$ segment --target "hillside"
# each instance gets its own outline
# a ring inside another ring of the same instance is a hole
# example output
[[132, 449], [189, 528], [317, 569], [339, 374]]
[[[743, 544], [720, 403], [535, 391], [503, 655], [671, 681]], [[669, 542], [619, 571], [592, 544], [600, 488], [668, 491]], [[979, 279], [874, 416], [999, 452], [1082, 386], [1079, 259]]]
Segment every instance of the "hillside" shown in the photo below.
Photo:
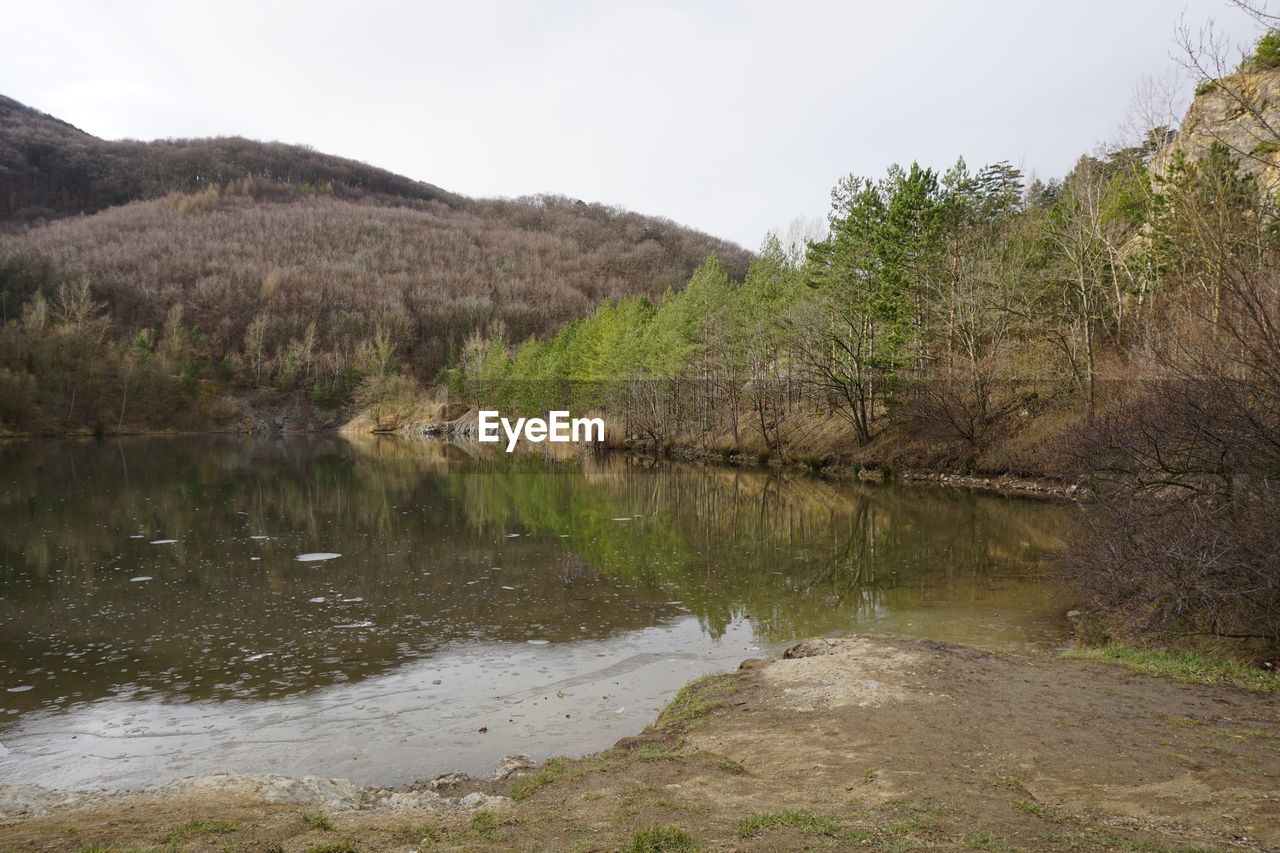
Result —
[[136, 200], [160, 197], [171, 191], [195, 191], [255, 175], [291, 185], [329, 185], [339, 197], [395, 199], [403, 203], [442, 202], [456, 208], [467, 200], [436, 187], [352, 160], [321, 154], [303, 146], [236, 138], [104, 141], [56, 118], [0, 94], [0, 220], [29, 221], [76, 213], [88, 213]]
[[[477, 201], [366, 165], [295, 146], [241, 139], [106, 141], [9, 99], [0, 97], [0, 302], [6, 329], [0, 371], [0, 425], [53, 431], [129, 420], [114, 415], [128, 383], [117, 375], [146, 361], [151, 371], [195, 386], [260, 387], [315, 391], [318, 402], [343, 403], [365, 375], [404, 372], [428, 382], [476, 333], [514, 340], [546, 333], [616, 297], [657, 295], [682, 285], [712, 252], [736, 278], [744, 275], [749, 257], [740, 247], [661, 219], [556, 196]], [[91, 350], [109, 371], [91, 389], [50, 389], [49, 377], [82, 370]], [[64, 332], [75, 326], [77, 343], [45, 354], [47, 324]], [[49, 416], [64, 405], [71, 415]]]

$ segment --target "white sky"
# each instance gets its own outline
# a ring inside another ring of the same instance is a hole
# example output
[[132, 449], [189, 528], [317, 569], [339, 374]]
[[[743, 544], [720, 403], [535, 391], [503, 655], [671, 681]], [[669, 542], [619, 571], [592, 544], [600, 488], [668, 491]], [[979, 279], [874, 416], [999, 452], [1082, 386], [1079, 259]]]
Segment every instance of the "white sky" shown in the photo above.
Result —
[[847, 173], [878, 175], [893, 161], [946, 167], [963, 153], [971, 166], [1006, 158], [1044, 177], [1063, 175], [1079, 155], [1114, 137], [1139, 79], [1171, 69], [1175, 28], [1181, 14], [1197, 26], [1211, 18], [1240, 45], [1256, 37], [1253, 23], [1222, 0], [921, 0], [917, 2], [789, 0], [616, 2], [451, 0], [447, 2], [147, 2], [0, 0], [0, 19], [8, 32], [0, 59], [0, 92], [108, 139], [232, 135], [304, 143], [477, 197], [552, 192], [664, 216], [756, 249], [768, 229], [784, 229], [796, 216], [825, 217], [832, 185]]

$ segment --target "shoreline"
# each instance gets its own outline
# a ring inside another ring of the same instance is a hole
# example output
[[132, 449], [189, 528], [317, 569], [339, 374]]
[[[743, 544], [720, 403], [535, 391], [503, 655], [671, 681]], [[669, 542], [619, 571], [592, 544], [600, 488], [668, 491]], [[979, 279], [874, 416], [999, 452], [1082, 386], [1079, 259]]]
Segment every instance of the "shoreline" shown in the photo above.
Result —
[[[885, 473], [885, 468], [865, 467], [837, 459], [819, 466], [797, 461], [761, 460], [746, 452], [720, 453], [693, 446], [672, 446], [664, 453], [653, 447], [633, 443], [605, 444], [604, 452], [621, 454], [633, 459], [664, 459], [760, 469], [773, 468], [843, 481], [913, 483], [1048, 500], [1077, 501], [1089, 494], [1087, 487], [1047, 477], [1020, 476], [1006, 473], [984, 474], [962, 474], [926, 469], [904, 469]], [[91, 431], [19, 434], [0, 434], [0, 444], [11, 441], [102, 440], [118, 438], [168, 438], [230, 436], [273, 438], [352, 434], [346, 427], [299, 430], [248, 430], [238, 429], [203, 431], [165, 430], [143, 430], [97, 434]], [[418, 425], [397, 430], [379, 431], [359, 430], [358, 434], [418, 441], [474, 441], [465, 430], [455, 430], [447, 423]]]
[[[802, 641], [779, 658], [747, 660], [734, 672], [702, 678], [686, 686], [649, 727], [600, 753], [531, 765], [512, 759], [490, 780], [451, 774], [399, 789], [356, 786], [342, 780], [212, 774], [143, 789], [117, 792], [59, 792], [19, 785], [0, 785], [0, 844], [48, 851], [149, 844], [183, 830], [212, 842], [272, 839], [272, 850], [307, 851], [326, 841], [348, 843], [357, 851], [410, 850], [432, 838], [441, 849], [569, 849], [611, 850], [653, 827], [673, 827], [715, 850], [789, 849], [826, 840], [892, 850], [892, 845], [979, 849], [1130, 849], [1210, 843], [1234, 849], [1263, 850], [1280, 843], [1280, 703], [1274, 695], [1225, 686], [1189, 684], [1053, 655], [998, 654], [922, 640], [854, 637]], [[14, 808], [24, 795], [37, 806], [18, 816]], [[971, 846], [978, 836], [998, 840], [987, 847]]]

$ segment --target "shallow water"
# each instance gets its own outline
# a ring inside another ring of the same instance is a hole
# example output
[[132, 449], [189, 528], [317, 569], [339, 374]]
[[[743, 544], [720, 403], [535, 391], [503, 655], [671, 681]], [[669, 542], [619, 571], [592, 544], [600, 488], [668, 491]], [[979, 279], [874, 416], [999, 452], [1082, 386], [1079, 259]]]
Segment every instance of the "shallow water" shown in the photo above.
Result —
[[815, 635], [873, 631], [1013, 649], [1055, 645], [1063, 635], [1067, 599], [1045, 580], [1046, 562], [1074, 517], [1068, 507], [953, 490], [831, 482], [768, 471], [605, 458], [549, 462], [440, 443], [322, 436], [264, 440], [199, 437], [13, 443], [0, 448], [0, 779], [65, 787], [136, 786], [217, 770], [336, 776], [372, 784], [399, 784], [453, 770], [488, 774], [502, 755], [519, 752], [537, 758], [594, 751], [644, 727], [684, 682]]

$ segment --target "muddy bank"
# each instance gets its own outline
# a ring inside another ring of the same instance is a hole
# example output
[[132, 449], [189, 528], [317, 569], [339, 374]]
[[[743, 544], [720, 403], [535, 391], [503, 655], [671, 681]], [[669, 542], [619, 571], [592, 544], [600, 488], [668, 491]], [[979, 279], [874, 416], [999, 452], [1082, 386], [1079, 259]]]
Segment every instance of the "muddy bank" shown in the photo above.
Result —
[[180, 849], [304, 851], [328, 844], [358, 850], [614, 850], [627, 848], [638, 831], [672, 826], [711, 850], [789, 850], [802, 848], [1048, 850], [1278, 849], [1280, 841], [1280, 706], [1274, 695], [1181, 683], [1051, 656], [996, 655], [924, 641], [853, 638], [803, 642], [783, 660], [747, 661], [739, 671], [693, 683], [645, 732], [595, 756], [547, 762], [535, 771], [516, 769], [506, 778], [479, 781], [456, 777], [397, 791], [362, 789], [325, 779], [221, 784], [209, 776], [139, 792], [74, 801], [0, 826], [0, 849], [79, 851], [91, 846], [124, 848], [174, 842]]
[[[693, 447], [673, 447], [664, 452], [672, 458], [694, 461], [706, 461], [751, 466], [789, 468], [826, 477], [874, 482], [897, 481], [919, 483], [1003, 494], [1062, 500], [1075, 500], [1085, 496], [1086, 490], [1078, 484], [1051, 477], [1020, 476], [1004, 473], [985, 475], [958, 474], [924, 468], [912, 468], [897, 470], [887, 466], [875, 467], [853, 463], [842, 457], [815, 458], [803, 456], [782, 461], [772, 456], [752, 455], [735, 452], [714, 451]], [[625, 445], [617, 449], [635, 456], [653, 457], [656, 449], [647, 445]]]

